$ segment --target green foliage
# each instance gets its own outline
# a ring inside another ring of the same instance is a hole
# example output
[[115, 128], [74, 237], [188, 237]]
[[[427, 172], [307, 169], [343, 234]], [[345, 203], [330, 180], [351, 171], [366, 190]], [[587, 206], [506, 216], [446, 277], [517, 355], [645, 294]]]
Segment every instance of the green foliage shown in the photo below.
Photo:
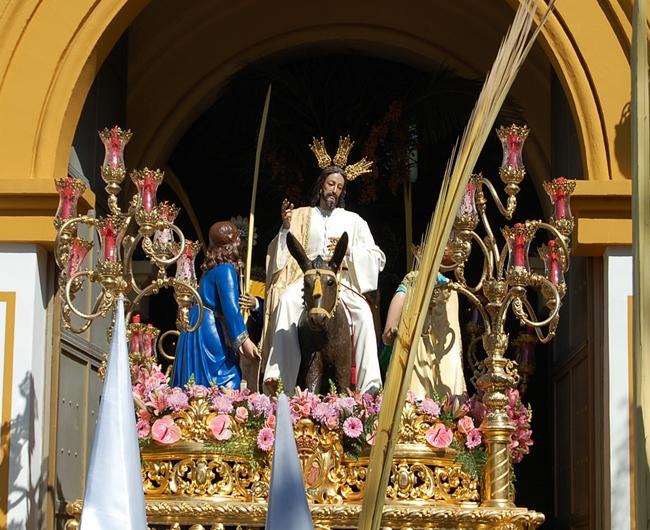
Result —
[[480, 479], [482, 478], [487, 460], [487, 453], [483, 447], [479, 447], [471, 450], [464, 449], [456, 458], [456, 462], [460, 463], [463, 471], [475, 478]]

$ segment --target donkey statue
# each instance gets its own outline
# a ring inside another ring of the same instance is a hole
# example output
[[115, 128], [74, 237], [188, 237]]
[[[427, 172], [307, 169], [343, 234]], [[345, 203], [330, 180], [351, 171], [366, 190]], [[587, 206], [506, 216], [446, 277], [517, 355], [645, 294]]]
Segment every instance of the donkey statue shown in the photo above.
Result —
[[303, 298], [305, 309], [298, 324], [298, 334], [301, 352], [301, 362], [297, 381], [297, 385], [314, 393], [326, 393], [322, 386], [330, 378], [334, 380], [339, 392], [347, 390], [351, 384], [352, 347], [350, 330], [343, 306], [339, 302], [339, 284], [337, 275], [348, 246], [348, 235], [344, 232], [337, 243], [331, 259], [326, 263], [321, 256], [312, 261], [308, 258], [302, 246], [291, 233], [287, 233], [287, 248], [297, 262], [304, 274]]

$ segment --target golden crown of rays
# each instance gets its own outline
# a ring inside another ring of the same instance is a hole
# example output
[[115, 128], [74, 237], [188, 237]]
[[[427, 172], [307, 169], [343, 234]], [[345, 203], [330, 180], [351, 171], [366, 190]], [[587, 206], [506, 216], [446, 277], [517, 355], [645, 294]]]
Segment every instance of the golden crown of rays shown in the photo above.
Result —
[[359, 161], [353, 164], [346, 165], [350, 150], [354, 144], [349, 135], [344, 137], [340, 137], [337, 152], [333, 158], [329, 155], [325, 147], [325, 143], [322, 137], [319, 139], [314, 138], [312, 143], [309, 146], [316, 157], [319, 166], [322, 170], [333, 164], [343, 169], [348, 180], [352, 181], [362, 174], [370, 172], [373, 162], [368, 160], [365, 156]]

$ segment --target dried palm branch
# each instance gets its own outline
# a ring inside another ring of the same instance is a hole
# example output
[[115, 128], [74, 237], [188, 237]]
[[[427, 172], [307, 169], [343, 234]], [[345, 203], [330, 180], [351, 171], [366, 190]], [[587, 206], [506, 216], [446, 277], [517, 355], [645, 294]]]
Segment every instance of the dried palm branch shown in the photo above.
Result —
[[555, 5], [551, 0], [540, 18], [540, 22], [531, 35], [531, 29], [538, 10], [538, 0], [523, 0], [503, 41], [457, 148], [453, 150], [447, 166], [440, 194], [427, 231], [417, 279], [407, 298], [400, 322], [394, 347], [377, 428], [376, 442], [371, 452], [363, 502], [358, 528], [366, 530], [377, 530], [380, 526], [388, 481], [391, 472], [393, 452], [407, 391], [410, 383], [418, 336], [420, 336], [446, 243], [465, 189], [479, 155], [492, 128], [498, 113], [515, 78], [543, 25]]

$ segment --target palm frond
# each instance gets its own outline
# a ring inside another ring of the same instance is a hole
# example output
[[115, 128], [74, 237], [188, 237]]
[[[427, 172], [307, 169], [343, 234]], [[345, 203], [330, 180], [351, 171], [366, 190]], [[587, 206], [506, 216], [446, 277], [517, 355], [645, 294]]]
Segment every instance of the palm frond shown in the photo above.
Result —
[[531, 30], [537, 10], [538, 0], [523, 0], [501, 45], [457, 148], [453, 151], [448, 163], [439, 197], [431, 219], [417, 278], [412, 290], [408, 295], [400, 322], [390, 365], [377, 429], [376, 442], [371, 452], [363, 502], [358, 527], [365, 530], [376, 530], [380, 527], [387, 484], [391, 470], [394, 445], [411, 376], [417, 345], [442, 258], [446, 242], [450, 232], [467, 183], [500, 109], [513, 82], [536, 37], [553, 8], [552, 0], [540, 19], [539, 25], [530, 36]]

